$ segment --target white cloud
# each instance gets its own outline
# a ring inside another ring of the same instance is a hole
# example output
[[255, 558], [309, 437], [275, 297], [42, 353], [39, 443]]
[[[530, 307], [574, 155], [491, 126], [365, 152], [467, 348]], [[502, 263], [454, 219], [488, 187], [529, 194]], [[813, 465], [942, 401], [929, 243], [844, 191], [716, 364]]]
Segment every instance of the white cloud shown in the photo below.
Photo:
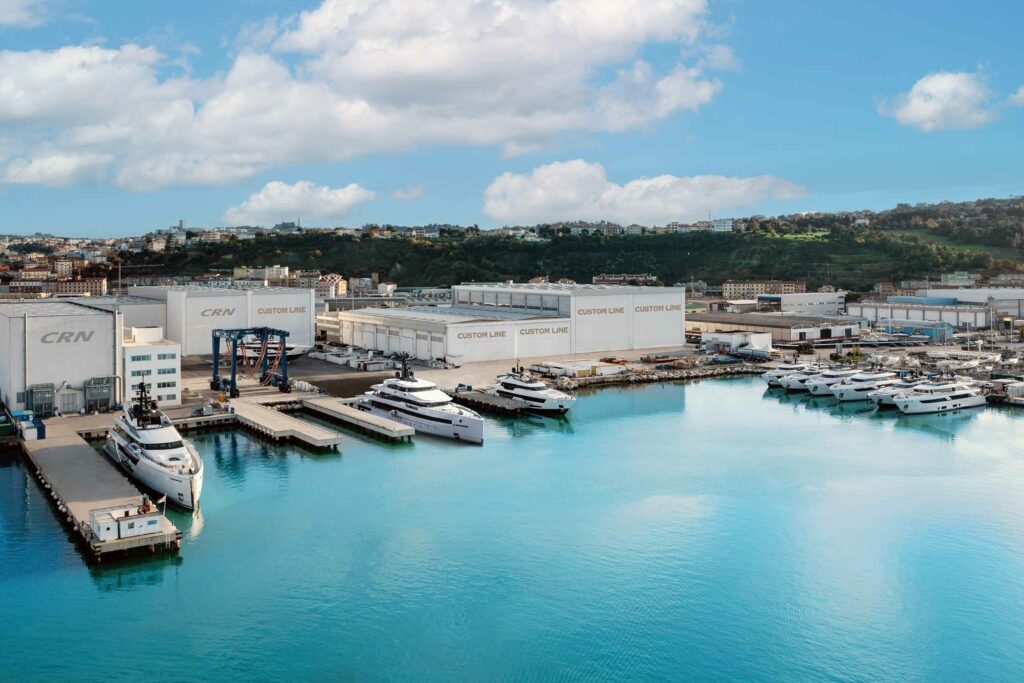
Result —
[[112, 156], [97, 154], [85, 154], [73, 155], [55, 154], [47, 156], [37, 156], [31, 160], [22, 158], [11, 160], [0, 172], [0, 183], [11, 184], [37, 184], [57, 187], [71, 184], [96, 181], [102, 178], [104, 172], [112, 161]]
[[1011, 95], [1009, 99], [1011, 103], [1020, 106], [1024, 106], [1024, 86], [1021, 86], [1016, 92]]
[[33, 27], [45, 22], [46, 16], [45, 0], [0, 0], [0, 26]]
[[389, 194], [393, 199], [404, 202], [411, 201], [424, 197], [426, 193], [425, 187], [422, 185], [414, 185], [409, 187], [399, 188], [394, 190]]
[[926, 132], [951, 129], [966, 129], [982, 127], [992, 121], [996, 115], [991, 105], [992, 94], [980, 73], [939, 71], [925, 76], [916, 82], [909, 92], [896, 97], [893, 101], [883, 103], [879, 109], [883, 115], [892, 116], [901, 124], [915, 127]]
[[267, 183], [260, 191], [250, 195], [244, 202], [227, 210], [224, 218], [230, 225], [270, 225], [298, 218], [325, 221], [343, 219], [355, 207], [374, 199], [374, 193], [354, 183], [337, 189], [302, 181], [290, 185], [279, 181], [273, 181]]
[[807, 191], [802, 187], [772, 175], [741, 178], [712, 175], [681, 177], [669, 175], [637, 178], [621, 185], [609, 181], [602, 165], [578, 159], [538, 166], [528, 174], [505, 173], [494, 180], [485, 191], [483, 209], [488, 216], [507, 223], [528, 224], [561, 220], [602, 220], [649, 225], [705, 218], [710, 210], [714, 214], [743, 207], [767, 198], [788, 199], [803, 196]]
[[[125, 45], [117, 48], [71, 46], [49, 51], [0, 51], [0, 128], [15, 130], [19, 147], [0, 154], [0, 162], [44, 153], [113, 155], [110, 178], [122, 186], [142, 191], [170, 185], [231, 183], [280, 164], [334, 162], [362, 155], [408, 149], [425, 144], [495, 145], [509, 156], [550, 145], [564, 131], [616, 131], [646, 126], [682, 111], [695, 112], [712, 100], [722, 85], [710, 72], [731, 65], [731, 52], [718, 41], [708, 23], [706, 0], [420, 0], [326, 0], [318, 8], [284, 21], [272, 17], [245, 28], [235, 45], [239, 52], [225, 73], [198, 80], [175, 66], [181, 55], [169, 57], [152, 47]], [[680, 59], [660, 68], [637, 57], [653, 43], [677, 46]]]

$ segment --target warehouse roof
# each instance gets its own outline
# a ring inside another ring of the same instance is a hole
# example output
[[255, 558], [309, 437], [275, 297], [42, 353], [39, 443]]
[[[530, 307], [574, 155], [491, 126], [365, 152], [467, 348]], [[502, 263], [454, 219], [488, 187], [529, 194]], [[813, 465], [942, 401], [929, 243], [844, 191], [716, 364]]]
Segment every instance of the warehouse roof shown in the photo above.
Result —
[[686, 290], [681, 287], [653, 287], [618, 285], [539, 283], [470, 283], [457, 284], [457, 288], [478, 289], [490, 289], [513, 293], [568, 294], [576, 296], [593, 296], [613, 294], [644, 294], [681, 293]]
[[99, 296], [77, 297], [65, 299], [67, 301], [78, 304], [87, 305], [143, 305], [152, 305], [157, 304], [164, 305], [163, 301], [151, 298], [131, 295], [103, 295]]
[[686, 314], [686, 322], [704, 322], [726, 324], [741, 326], [743, 325], [773, 328], [786, 328], [809, 327], [841, 325], [849, 323], [858, 323], [857, 319], [840, 316], [782, 315], [759, 313], [734, 313], [722, 312], [698, 313]]
[[187, 284], [185, 285], [153, 286], [137, 286], [141, 290], [163, 290], [177, 292], [188, 292], [201, 295], [213, 295], [228, 293], [243, 293], [249, 291], [258, 291], [262, 293], [285, 293], [310, 292], [312, 288], [286, 287], [238, 286], [211, 286], [199, 284]]
[[547, 316], [538, 316], [529, 312], [490, 307], [412, 306], [399, 308], [366, 308], [353, 311], [337, 311], [342, 313], [376, 317], [374, 318], [414, 321], [445, 324], [510, 320], [552, 319]]
[[33, 317], [72, 316], [97, 315], [108, 315], [108, 312], [82, 305], [62, 300], [45, 300], [38, 300], [13, 303], [0, 303], [0, 315], [10, 318]]

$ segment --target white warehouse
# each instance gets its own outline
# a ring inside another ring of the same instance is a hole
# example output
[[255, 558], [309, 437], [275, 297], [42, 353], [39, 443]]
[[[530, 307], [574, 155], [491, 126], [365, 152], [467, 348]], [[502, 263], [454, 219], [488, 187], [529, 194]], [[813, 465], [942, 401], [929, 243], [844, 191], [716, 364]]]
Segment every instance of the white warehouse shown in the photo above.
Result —
[[166, 312], [165, 334], [168, 339], [180, 344], [182, 355], [207, 355], [211, 353], [211, 334], [214, 329], [257, 327], [263, 326], [287, 330], [289, 334], [288, 343], [300, 347], [311, 347], [314, 339], [315, 293], [312, 289], [290, 288], [217, 288], [187, 285], [168, 287], [134, 287], [131, 294], [165, 302]]
[[683, 346], [685, 323], [684, 288], [675, 288], [586, 285], [488, 283], [453, 286], [451, 306], [335, 311], [318, 316], [319, 329], [335, 341], [387, 353], [401, 351], [420, 359], [446, 358], [455, 363]]
[[118, 403], [122, 373], [122, 319], [119, 313], [65, 301], [36, 300], [28, 303], [0, 303], [0, 397], [10, 410], [32, 410], [42, 417], [57, 412], [70, 413], [82, 410], [104, 410]]

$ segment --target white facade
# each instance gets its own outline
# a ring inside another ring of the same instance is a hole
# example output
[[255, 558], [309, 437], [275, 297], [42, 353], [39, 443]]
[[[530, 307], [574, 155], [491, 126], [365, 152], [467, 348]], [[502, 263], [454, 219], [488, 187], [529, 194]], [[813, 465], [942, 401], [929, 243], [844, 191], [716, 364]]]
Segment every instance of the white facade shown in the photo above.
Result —
[[836, 292], [814, 292], [768, 295], [758, 295], [758, 304], [766, 304], [770, 306], [777, 306], [776, 310], [786, 313], [796, 313], [820, 315], [840, 315], [845, 307], [845, 299], [847, 292], [843, 291]]
[[704, 350], [718, 352], [732, 353], [742, 350], [770, 352], [772, 348], [772, 333], [763, 333], [744, 331], [724, 331], [720, 332], [701, 332], [701, 345]]
[[986, 328], [990, 325], [989, 308], [981, 306], [932, 305], [928, 304], [862, 302], [864, 303], [850, 303], [847, 307], [849, 316], [862, 317], [873, 323], [890, 320], [923, 321], [939, 321], [948, 323], [956, 329], [971, 329]]
[[72, 414], [88, 407], [87, 398], [94, 399], [106, 389], [110, 405], [117, 402], [122, 369], [121, 350], [122, 320], [120, 314], [69, 302], [40, 300], [31, 302], [0, 304], [0, 397], [9, 409], [45, 411], [33, 403], [32, 386], [53, 385], [52, 411]]
[[683, 288], [629, 287], [593, 285], [484, 285], [454, 286], [452, 306], [334, 311], [319, 315], [320, 328], [343, 343], [387, 353], [405, 352], [419, 359], [447, 358], [467, 362], [619, 351], [632, 349], [683, 346], [685, 339], [685, 305]]
[[161, 408], [181, 405], [181, 344], [163, 338], [163, 329], [159, 327], [138, 327], [130, 329], [123, 344], [124, 366], [124, 381], [122, 402], [127, 405], [133, 399], [140, 383], [144, 381], [150, 394]]
[[136, 287], [131, 290], [134, 295], [166, 301], [166, 322], [165, 333], [167, 338], [180, 344], [182, 355], [207, 355], [212, 353], [212, 330], [227, 329], [265, 326], [289, 331], [288, 343], [300, 347], [311, 347], [314, 340], [315, 290], [295, 288], [218, 289], [196, 286], [176, 287]]
[[929, 289], [925, 291], [924, 296], [933, 297], [955, 297], [958, 302], [991, 305], [997, 314], [1011, 316], [1017, 319], [1024, 319], [1024, 288], [991, 288], [935, 289]]

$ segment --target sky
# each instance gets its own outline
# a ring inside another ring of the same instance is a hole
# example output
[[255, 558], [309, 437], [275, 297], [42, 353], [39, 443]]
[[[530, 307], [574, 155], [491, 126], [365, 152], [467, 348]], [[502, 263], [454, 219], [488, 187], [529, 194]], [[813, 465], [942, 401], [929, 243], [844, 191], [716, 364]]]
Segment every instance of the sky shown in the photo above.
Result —
[[1024, 185], [1024, 51], [1019, 48], [1024, 4], [1007, 0], [967, 4], [942, 0], [887, 2], [712, 0], [263, 0], [144, 2], [133, 0], [0, 0], [0, 232], [95, 236], [140, 234], [186, 220], [193, 226], [268, 225], [295, 219], [309, 226], [450, 223], [488, 227], [576, 219], [659, 225], [675, 220], [833, 210], [882, 209], [901, 203], [1018, 195]]

